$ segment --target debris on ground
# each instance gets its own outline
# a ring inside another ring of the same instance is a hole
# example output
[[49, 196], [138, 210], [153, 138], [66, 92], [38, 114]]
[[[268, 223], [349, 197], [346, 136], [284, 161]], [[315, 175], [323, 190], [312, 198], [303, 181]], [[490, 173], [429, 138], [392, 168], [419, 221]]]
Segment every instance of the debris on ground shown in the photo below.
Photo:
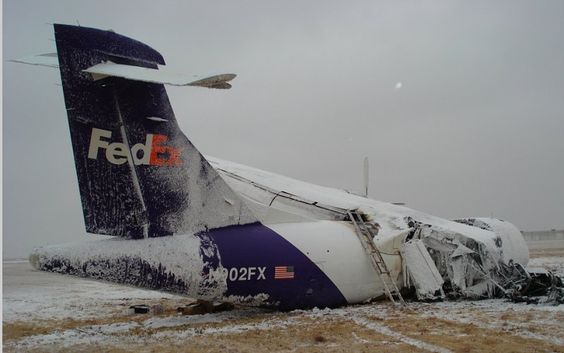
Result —
[[147, 305], [131, 305], [130, 308], [131, 312], [135, 314], [145, 314], [149, 313], [150, 309], [151, 308]]
[[232, 303], [220, 302], [211, 302], [202, 300], [198, 300], [194, 302], [181, 307], [176, 308], [178, 312], [184, 315], [199, 315], [233, 310], [235, 307]]

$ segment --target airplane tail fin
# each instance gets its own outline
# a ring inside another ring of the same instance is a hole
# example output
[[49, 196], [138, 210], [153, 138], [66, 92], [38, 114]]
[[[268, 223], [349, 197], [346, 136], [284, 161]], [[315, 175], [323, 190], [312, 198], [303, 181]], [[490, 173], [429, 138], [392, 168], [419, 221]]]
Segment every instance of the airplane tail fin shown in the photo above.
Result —
[[167, 83], [218, 88], [230, 88], [228, 81], [234, 78], [232, 74], [218, 75], [207, 78], [189, 79], [179, 82], [177, 78], [164, 77], [156, 65], [165, 65], [160, 54], [145, 44], [110, 31], [56, 24], [55, 30], [58, 58], [86, 228], [91, 233], [138, 238], [197, 232], [202, 230], [256, 222], [256, 218], [180, 130], [167, 96], [163, 83]]

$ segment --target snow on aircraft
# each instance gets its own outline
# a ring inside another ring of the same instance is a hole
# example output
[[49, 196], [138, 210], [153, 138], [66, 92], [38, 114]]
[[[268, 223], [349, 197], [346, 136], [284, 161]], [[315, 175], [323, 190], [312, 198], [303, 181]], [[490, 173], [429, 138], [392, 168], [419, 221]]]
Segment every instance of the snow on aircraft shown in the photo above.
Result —
[[234, 74], [199, 77], [167, 74], [158, 68], [166, 63], [159, 53], [145, 44], [110, 31], [74, 26], [54, 24], [57, 53], [24, 58], [19, 62], [60, 68], [61, 77], [86, 229], [89, 233], [110, 235], [114, 238], [36, 248], [29, 260], [38, 269], [177, 293], [204, 300], [275, 307], [281, 309], [330, 307], [363, 302], [386, 296], [394, 302], [403, 302], [401, 292], [414, 287], [418, 299], [432, 299], [453, 296], [474, 298], [504, 295], [518, 290], [515, 279], [523, 278], [529, 251], [520, 232], [510, 223], [495, 219], [478, 218], [450, 221], [401, 206], [369, 199], [339, 190], [310, 184], [227, 161], [203, 156], [180, 130], [163, 84], [228, 89]]

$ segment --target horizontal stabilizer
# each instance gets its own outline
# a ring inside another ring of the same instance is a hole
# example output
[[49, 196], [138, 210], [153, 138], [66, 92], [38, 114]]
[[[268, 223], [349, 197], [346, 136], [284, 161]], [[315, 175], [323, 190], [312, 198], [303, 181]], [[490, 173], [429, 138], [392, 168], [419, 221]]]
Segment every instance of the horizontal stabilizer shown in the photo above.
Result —
[[[118, 77], [130, 80], [179, 86], [194, 86], [221, 89], [228, 89], [232, 87], [228, 82], [235, 78], [236, 74], [223, 74], [208, 76], [182, 74], [170, 72], [163, 70], [152, 69], [135, 66], [118, 64], [110, 62], [105, 62], [88, 68], [83, 71], [91, 74], [94, 80], [98, 80], [109, 77]], [[9, 60], [13, 62], [55, 68], [59, 68], [57, 53], [47, 53], [28, 56], [19, 59]]]
[[59, 68], [58, 58], [56, 53], [47, 53], [45, 54], [41, 54], [33, 55], [25, 57], [18, 59], [10, 60], [10, 61], [18, 63], [50, 67], [53, 68]]
[[131, 80], [154, 83], [166, 84], [180, 86], [197, 86], [211, 88], [227, 89], [232, 87], [228, 82], [232, 80], [237, 76], [234, 74], [223, 74], [206, 77], [168, 72], [161, 70], [151, 69], [142, 67], [118, 64], [110, 62], [104, 62], [88, 68], [83, 71], [91, 74], [94, 80], [99, 80], [108, 77], [118, 77]]

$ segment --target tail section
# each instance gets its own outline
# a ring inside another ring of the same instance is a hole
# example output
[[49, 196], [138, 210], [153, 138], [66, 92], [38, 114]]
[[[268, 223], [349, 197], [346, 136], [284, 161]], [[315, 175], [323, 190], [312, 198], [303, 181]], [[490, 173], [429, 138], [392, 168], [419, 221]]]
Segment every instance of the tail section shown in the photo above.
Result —
[[[142, 43], [109, 31], [55, 24], [55, 33], [59, 63], [86, 227], [88, 232], [135, 238], [151, 237], [194, 232], [226, 226], [256, 222], [254, 216], [180, 130], [171, 107], [163, 84], [150, 80], [123, 75], [109, 75], [106, 69], [104, 77], [87, 70], [104, 63], [116, 63], [119, 67], [127, 66], [135, 71], [144, 70], [155, 72], [158, 64], [165, 64], [159, 53]], [[225, 82], [213, 82], [220, 88], [225, 88]]]
[[267, 305], [285, 309], [344, 305], [348, 301], [341, 291], [309, 255], [316, 253], [318, 242], [326, 242], [328, 232], [335, 235], [339, 246], [331, 251], [324, 247], [320, 254], [331, 256], [350, 237], [348, 226], [336, 223], [319, 224], [310, 222], [310, 227], [291, 223], [268, 227], [260, 223], [180, 130], [173, 113], [163, 83], [226, 89], [234, 75], [216, 75], [202, 79], [166, 77], [156, 67], [164, 62], [158, 53], [141, 43], [111, 32], [79, 27], [56, 25], [55, 30], [58, 52], [58, 63], [54, 63], [43, 56], [26, 59], [26, 63], [60, 68], [86, 227], [88, 232], [140, 239], [104, 239], [38, 248], [30, 255], [30, 261], [37, 269], [175, 292], [206, 300], [220, 300], [253, 305]]

